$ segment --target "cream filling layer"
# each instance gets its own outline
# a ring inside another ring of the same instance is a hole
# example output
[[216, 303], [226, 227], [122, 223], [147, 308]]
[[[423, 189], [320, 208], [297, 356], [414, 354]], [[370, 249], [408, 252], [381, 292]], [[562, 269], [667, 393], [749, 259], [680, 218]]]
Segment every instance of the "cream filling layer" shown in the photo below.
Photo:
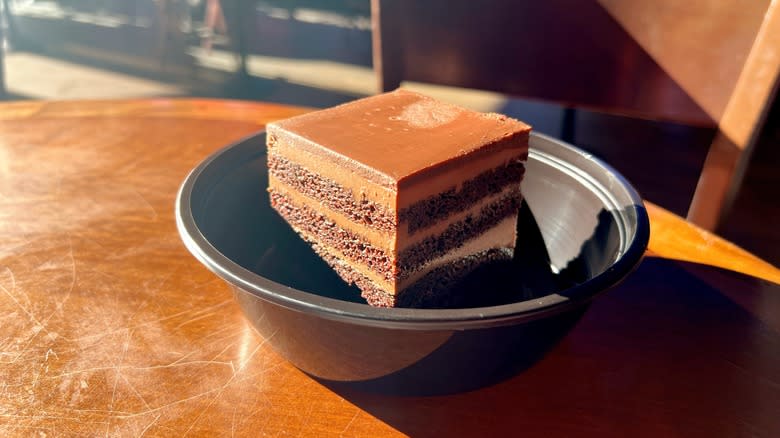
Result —
[[[495, 248], [514, 248], [516, 237], [516, 227], [517, 215], [512, 215], [493, 227], [467, 241], [462, 245], [438, 257], [427, 262], [408, 276], [395, 282], [389, 281], [368, 266], [349, 258], [339, 250], [321, 242], [319, 238], [299, 228], [294, 224], [290, 225], [307, 240], [318, 244], [319, 250], [327, 253], [335, 258], [338, 263], [342, 263], [350, 269], [356, 271], [365, 277], [379, 288], [390, 294], [396, 295], [401, 291], [415, 282], [431, 271], [461, 258], [487, 250]], [[350, 260], [350, 263], [342, 262], [342, 260]]]
[[[514, 249], [516, 237], [516, 226], [517, 216], [513, 215], [487, 231], [467, 241], [462, 245], [441, 256], [427, 262], [409, 276], [400, 280], [395, 284], [384, 279], [362, 263], [356, 262], [346, 263], [341, 260], [347, 259], [344, 254], [336, 249], [325, 245], [319, 245], [320, 250], [325, 251], [337, 259], [337, 263], [342, 263], [349, 269], [356, 271], [365, 277], [379, 288], [392, 295], [396, 295], [404, 289], [412, 285], [428, 273], [440, 267], [477, 253], [496, 248]], [[311, 236], [295, 227], [294, 229], [312, 241], [319, 242], [316, 236]]]
[[[416, 203], [454, 187], [459, 191], [462, 182], [468, 181], [477, 177], [484, 172], [499, 168], [505, 167], [511, 162], [518, 159], [528, 152], [526, 148], [504, 148], [490, 154], [480, 154], [476, 156], [466, 158], [456, 166], [443, 170], [429, 170], [430, 175], [423, 180], [412, 183], [400, 182], [396, 207], [399, 211]], [[453, 184], [453, 181], [458, 181], [458, 184]]]
[[356, 223], [345, 215], [330, 208], [321, 202], [308, 196], [302, 194], [272, 175], [269, 175], [269, 187], [291, 200], [296, 204], [321, 213], [341, 228], [349, 231], [378, 249], [398, 253], [409, 247], [417, 244], [429, 237], [441, 234], [452, 224], [465, 220], [469, 216], [478, 216], [484, 208], [509, 196], [518, 188], [514, 185], [508, 186], [500, 192], [490, 197], [486, 197], [474, 204], [468, 209], [449, 216], [444, 220], [439, 221], [433, 225], [417, 232], [410, 236], [408, 232], [408, 224], [402, 222], [396, 236]]
[[507, 198], [516, 191], [519, 191], [519, 185], [515, 184], [511, 184], [506, 186], [502, 191], [491, 196], [484, 197], [467, 209], [450, 215], [444, 219], [439, 221], [428, 227], [418, 230], [410, 235], [408, 231], [409, 227], [407, 222], [402, 222], [399, 227], [396, 247], [399, 253], [408, 247], [418, 244], [430, 236], [441, 234], [453, 223], [461, 222], [470, 216], [478, 217], [486, 207]]
[[462, 245], [440, 256], [425, 263], [416, 270], [410, 275], [398, 281], [397, 292], [399, 292], [415, 282], [431, 271], [447, 264], [468, 256], [487, 250], [498, 248], [515, 248], [517, 215], [512, 215], [493, 227], [467, 241]]
[[321, 146], [310, 144], [300, 148], [300, 141], [292, 141], [285, 139], [289, 134], [278, 132], [274, 143], [269, 148], [269, 153], [277, 154], [325, 178], [333, 181], [351, 191], [356, 200], [366, 199], [386, 206], [391, 210], [399, 211], [419, 201], [456, 186], [452, 181], [467, 181], [491, 169], [504, 166], [527, 153], [527, 137], [507, 140], [498, 143], [511, 142], [518, 143], [509, 147], [502, 145], [491, 145], [486, 147], [497, 149], [492, 153], [483, 153], [458, 158], [461, 162], [455, 163], [445, 170], [437, 170], [434, 163], [427, 169], [422, 170], [421, 173], [430, 172], [430, 178], [426, 178], [422, 181], [405, 185], [403, 181], [397, 182], [401, 189], [397, 186], [392, 189], [370, 180], [351, 169], [349, 165], [341, 162], [347, 160], [344, 156], [339, 159], [326, 151], [320, 151]]

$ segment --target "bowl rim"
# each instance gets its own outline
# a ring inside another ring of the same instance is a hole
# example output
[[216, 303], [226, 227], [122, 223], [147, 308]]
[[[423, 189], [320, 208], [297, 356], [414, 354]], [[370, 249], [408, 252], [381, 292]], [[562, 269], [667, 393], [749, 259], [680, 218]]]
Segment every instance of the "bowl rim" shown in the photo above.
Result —
[[[265, 137], [265, 131], [260, 131], [215, 151], [189, 172], [176, 195], [175, 210], [176, 225], [182, 240], [194, 257], [238, 291], [248, 293], [258, 298], [292, 310], [316, 315], [326, 319], [366, 326], [413, 330], [457, 330], [494, 327], [529, 321], [565, 311], [582, 305], [619, 283], [638, 266], [646, 250], [650, 233], [649, 219], [641, 197], [627, 179], [611, 166], [583, 150], [559, 140], [540, 133], [531, 133], [531, 147], [528, 160], [549, 154], [534, 150], [535, 146], [546, 144], [570, 159], [557, 160], [581, 172], [575, 178], [590, 179], [589, 183], [604, 186], [572, 163], [571, 159], [584, 160], [602, 169], [610, 180], [611, 185], [615, 183], [628, 196], [636, 219], [635, 232], [622, 255], [607, 269], [585, 282], [543, 297], [507, 304], [478, 308], [442, 309], [378, 308], [362, 303], [350, 302], [322, 296], [283, 285], [244, 268], [231, 260], [214, 247], [199, 230], [191, 208], [192, 194], [196, 182], [206, 169], [225, 154]], [[265, 150], [259, 150], [260, 155], [265, 155]]]

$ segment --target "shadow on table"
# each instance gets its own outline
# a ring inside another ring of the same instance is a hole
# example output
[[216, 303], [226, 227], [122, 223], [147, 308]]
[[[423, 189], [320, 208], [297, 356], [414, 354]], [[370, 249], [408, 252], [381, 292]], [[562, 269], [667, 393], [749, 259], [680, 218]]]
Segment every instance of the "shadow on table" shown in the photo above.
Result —
[[780, 395], [780, 330], [766, 315], [780, 315], [780, 285], [710, 267], [649, 257], [625, 283], [595, 302], [573, 331], [540, 361], [510, 380], [476, 391], [439, 397], [394, 397], [328, 384], [330, 389], [402, 433], [414, 436], [489, 436], [592, 433], [617, 435], [640, 428], [644, 435], [688, 434], [716, 429], [724, 436], [735, 436], [747, 430], [752, 434], [770, 436], [780, 428], [780, 418], [775, 414]]

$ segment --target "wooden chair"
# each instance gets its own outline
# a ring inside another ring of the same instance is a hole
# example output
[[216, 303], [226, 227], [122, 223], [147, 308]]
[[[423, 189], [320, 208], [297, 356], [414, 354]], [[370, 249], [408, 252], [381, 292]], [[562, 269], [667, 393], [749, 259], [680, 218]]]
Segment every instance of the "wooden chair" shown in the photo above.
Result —
[[564, 105], [699, 126], [717, 127], [717, 133], [706, 158], [688, 213], [688, 219], [707, 229], [714, 230], [738, 189], [754, 143], [776, 91], [780, 69], [780, 5], [768, 0], [695, 0], [684, 2], [673, 0], [491, 0], [482, 2], [454, 1], [372, 0], [374, 64], [380, 90], [394, 89], [406, 80], [488, 90], [560, 103]]

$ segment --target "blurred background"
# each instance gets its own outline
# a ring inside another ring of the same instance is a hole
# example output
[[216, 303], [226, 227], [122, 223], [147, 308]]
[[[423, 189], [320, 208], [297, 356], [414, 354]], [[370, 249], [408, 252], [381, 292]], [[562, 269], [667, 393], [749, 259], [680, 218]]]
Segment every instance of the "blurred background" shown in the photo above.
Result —
[[[532, 124], [537, 131], [566, 139], [606, 160], [629, 178], [645, 198], [685, 217], [703, 164], [717, 131], [713, 120], [682, 123], [669, 116], [656, 120], [634, 114], [630, 116], [565, 106], [552, 99], [522, 99], [523, 89], [504, 93], [448, 67], [462, 61], [447, 47], [469, 46], [461, 37], [471, 32], [467, 22], [453, 31], [452, 22], [421, 29], [420, 41], [404, 49], [393, 43], [403, 38], [390, 31], [404, 32], [406, 43], [415, 32], [411, 25], [400, 27], [386, 16], [372, 23], [372, 2], [363, 0], [0, 0], [2, 51], [0, 99], [9, 100], [32, 99], [98, 99], [196, 96], [266, 101], [322, 108], [373, 94], [397, 83], [441, 99], [482, 111], [502, 112]], [[773, 96], [740, 190], [715, 231], [776, 265], [780, 263], [780, 233], [775, 225], [780, 219], [780, 108]], [[633, 44], [624, 53], [639, 53], [630, 60], [620, 59], [617, 67], [661, 71], [665, 68], [645, 53], [653, 50]], [[406, 70], [410, 77], [392, 77], [389, 67], [394, 50], [406, 50]], [[707, 109], [704, 103], [669, 98], [661, 103], [674, 109], [676, 105]], [[442, 80], [430, 80], [421, 72], [427, 61], [437, 64]], [[451, 17], [469, 18], [470, 10], [454, 7]], [[564, 38], [555, 43], [562, 47], [577, 47], [578, 42]], [[382, 22], [385, 39], [371, 42]], [[533, 61], [508, 52], [521, 65]], [[591, 20], [602, 19], [600, 9], [593, 9]], [[474, 62], [490, 64], [492, 59], [477, 57]], [[620, 85], [626, 93], [640, 85]], [[415, 16], [425, 16], [424, 6], [419, 6]], [[426, 46], [432, 41], [441, 43], [437, 50]], [[374, 62], [388, 63], [375, 72]], [[552, 68], [567, 70], [569, 65], [559, 64]], [[499, 1], [499, 6], [509, 8], [511, 2]], [[374, 8], [391, 2], [374, 1]], [[416, 47], [423, 54], [413, 59]], [[426, 61], [426, 53], [437, 54]], [[610, 24], [616, 20], [604, 14]]]

